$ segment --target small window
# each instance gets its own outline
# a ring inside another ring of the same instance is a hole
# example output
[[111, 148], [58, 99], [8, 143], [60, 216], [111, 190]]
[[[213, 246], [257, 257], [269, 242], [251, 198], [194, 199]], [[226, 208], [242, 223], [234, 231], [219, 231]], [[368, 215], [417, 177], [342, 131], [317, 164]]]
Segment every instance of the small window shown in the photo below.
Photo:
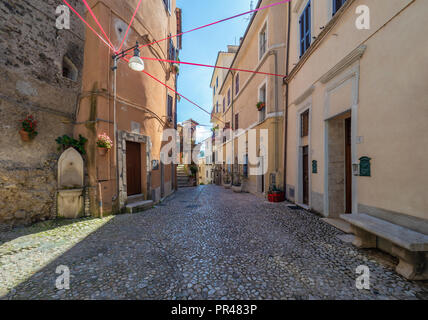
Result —
[[345, 3], [348, 0], [332, 0], [333, 2], [333, 17], [336, 14]]
[[78, 70], [68, 57], [64, 56], [63, 59], [62, 73], [63, 77], [67, 78], [73, 81], [77, 81], [78, 77]]
[[235, 88], [236, 94], [234, 95], [238, 95], [240, 88], [239, 73], [236, 75], [235, 82], [236, 87], [235, 85], [236, 90]]
[[[259, 102], [264, 102], [266, 105], [266, 84], [264, 84], [259, 90]], [[260, 111], [259, 112], [259, 119], [260, 121], [264, 121], [266, 117], [266, 110], [267, 106]]]
[[230, 106], [231, 102], [231, 91], [229, 87], [227, 96], [228, 102], [228, 106]]
[[219, 113], [219, 104], [217, 100], [216, 107], [216, 113]]
[[216, 79], [216, 88], [218, 88], [218, 76]]
[[239, 114], [235, 114], [235, 125], [234, 130], [240, 129], [239, 128]]
[[[169, 60], [176, 61], [176, 54], [177, 50], [175, 48], [174, 43], [172, 39], [172, 38], [169, 39], [168, 48], [168, 58]], [[171, 37], [171, 34], [168, 35]]]
[[171, 11], [171, 0], [163, 0], [165, 7], [170, 13]]
[[223, 98], [223, 114], [225, 112], [226, 104], [226, 100], [227, 99]]
[[259, 59], [261, 59], [264, 55], [266, 53], [267, 45], [267, 29], [266, 25], [265, 25], [262, 30], [259, 34]]
[[310, 46], [311, 42], [311, 1], [309, 1], [302, 13], [299, 20], [300, 30], [300, 56], [301, 58]]
[[307, 137], [309, 134], [309, 109], [302, 114], [301, 115], [301, 137]]
[[168, 94], [167, 109], [167, 114], [168, 118], [172, 119], [173, 115], [173, 97], [169, 95]]
[[213, 96], [215, 96], [216, 92], [216, 88], [214, 85], [213, 90]]
[[247, 154], [245, 155], [244, 156], [243, 172], [244, 177], [248, 177], [248, 154]]

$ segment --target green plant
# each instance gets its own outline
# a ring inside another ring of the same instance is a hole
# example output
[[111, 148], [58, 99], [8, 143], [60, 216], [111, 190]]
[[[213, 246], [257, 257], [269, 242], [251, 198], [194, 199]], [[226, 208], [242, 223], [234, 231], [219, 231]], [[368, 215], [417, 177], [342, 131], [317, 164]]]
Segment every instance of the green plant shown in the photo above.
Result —
[[195, 177], [198, 172], [198, 167], [195, 165], [191, 165], [189, 169], [190, 169], [191, 173], [191, 176], [194, 177]]
[[31, 139], [37, 136], [38, 132], [36, 131], [37, 127], [37, 122], [32, 115], [28, 115], [24, 120], [21, 120], [22, 128], [25, 132], [28, 132]]
[[260, 111], [264, 109], [265, 107], [265, 102], [261, 101], [256, 104], [258, 105], [256, 105], [258, 110]]
[[62, 137], [58, 137], [55, 141], [59, 144], [58, 150], [65, 150], [71, 147], [72, 147], [77, 150], [77, 151], [83, 155], [87, 154], [86, 153], [84, 147], [85, 144], [88, 140], [79, 134], [79, 140], [72, 138], [67, 135], [63, 135]]
[[104, 134], [99, 135], [96, 143], [99, 148], [102, 148], [111, 149], [113, 145], [113, 143], [109, 136], [108, 135], [104, 133]]

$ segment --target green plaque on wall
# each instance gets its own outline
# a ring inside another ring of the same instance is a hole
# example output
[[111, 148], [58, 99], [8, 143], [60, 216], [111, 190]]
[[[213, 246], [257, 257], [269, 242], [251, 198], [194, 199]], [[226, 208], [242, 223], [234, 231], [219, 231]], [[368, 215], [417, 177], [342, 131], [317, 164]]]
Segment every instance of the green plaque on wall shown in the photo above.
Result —
[[318, 172], [318, 165], [316, 160], [313, 160], [312, 163], [312, 172], [313, 174], [317, 174]]
[[371, 158], [364, 156], [359, 159], [360, 161], [360, 176], [367, 177], [371, 177], [371, 162], [370, 164]]

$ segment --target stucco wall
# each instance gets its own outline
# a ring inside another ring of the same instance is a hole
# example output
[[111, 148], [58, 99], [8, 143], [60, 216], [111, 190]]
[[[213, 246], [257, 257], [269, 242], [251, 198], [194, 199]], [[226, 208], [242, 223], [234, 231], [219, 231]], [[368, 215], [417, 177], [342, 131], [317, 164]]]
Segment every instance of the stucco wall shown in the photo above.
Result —
[[[79, 125], [75, 128], [75, 135], [82, 133], [89, 137], [88, 151], [91, 155], [89, 165], [90, 184], [95, 187], [102, 182], [101, 196], [105, 213], [118, 212], [121, 208], [117, 207], [116, 158], [115, 149], [111, 150], [107, 156], [101, 157], [96, 154], [95, 140], [97, 135], [106, 132], [112, 139], [114, 135], [113, 79], [111, 51], [88, 30], [85, 51], [85, 70], [83, 86], [85, 92], [96, 91], [95, 102], [88, 99], [82, 101], [78, 118]], [[167, 94], [172, 95], [175, 113], [175, 94], [142, 72], [132, 71], [124, 60], [118, 62], [117, 79], [117, 100], [116, 115], [118, 130], [137, 133], [150, 138], [150, 159], [159, 161], [161, 148], [163, 144], [161, 140], [163, 130], [169, 127], [173, 128], [173, 123], [167, 122]], [[143, 1], [121, 49], [133, 47], [138, 39], [141, 45], [166, 38], [169, 34], [176, 35], [175, 1], [171, 1], [171, 14], [166, 10], [163, 1]], [[94, 12], [103, 26], [115, 48], [119, 47], [138, 2], [133, 0], [122, 2], [105, 0], [91, 2]], [[172, 74], [168, 63], [145, 60], [145, 70], [174, 89], [176, 76]], [[168, 41], [164, 41], [141, 49], [141, 56], [167, 59]], [[142, 188], [146, 198], [152, 198], [152, 190], [156, 190], [156, 199], [160, 193], [161, 179], [160, 170], [150, 172], [150, 188]], [[165, 184], [171, 181], [171, 166], [165, 166]], [[151, 170], [151, 165], [142, 157], [142, 168], [143, 174]], [[173, 38], [174, 44], [177, 48], [177, 39]], [[95, 125], [90, 125], [89, 120], [95, 121]], [[99, 208], [93, 207], [92, 211], [97, 212]]]
[[[427, 219], [426, 177], [428, 173], [424, 161], [428, 154], [423, 147], [428, 141], [426, 122], [428, 118], [426, 80], [425, 70], [427, 65], [428, 42], [424, 32], [425, 21], [424, 14], [427, 10], [427, 3], [419, 0], [414, 1], [382, 0], [370, 2], [371, 30], [357, 30], [355, 26], [357, 5], [368, 5], [364, 1], [354, 0], [321, 41], [316, 43], [315, 51], [303, 57], [305, 63], [299, 65], [298, 21], [301, 10], [307, 1], [301, 1], [301, 7], [292, 4], [293, 11], [290, 64], [292, 70], [296, 64], [298, 72], [293, 74], [290, 84], [290, 99], [288, 131], [288, 167], [287, 184], [297, 187], [298, 150], [296, 146], [298, 139], [299, 112], [306, 104], [311, 107], [310, 140], [310, 161], [318, 160], [318, 174], [311, 174], [310, 185], [312, 192], [325, 195], [325, 156], [325, 137], [326, 119], [352, 110], [353, 124], [353, 163], [363, 156], [372, 158], [372, 177], [354, 177], [354, 211], [359, 207], [370, 207]], [[313, 11], [313, 35], [318, 37], [323, 31], [319, 29], [330, 21], [329, 1], [312, 1]], [[367, 47], [360, 58], [347, 65], [338, 73], [323, 81], [324, 77], [346, 57], [363, 45]], [[304, 97], [312, 86], [312, 92]], [[320, 208], [318, 196], [316, 206]]]

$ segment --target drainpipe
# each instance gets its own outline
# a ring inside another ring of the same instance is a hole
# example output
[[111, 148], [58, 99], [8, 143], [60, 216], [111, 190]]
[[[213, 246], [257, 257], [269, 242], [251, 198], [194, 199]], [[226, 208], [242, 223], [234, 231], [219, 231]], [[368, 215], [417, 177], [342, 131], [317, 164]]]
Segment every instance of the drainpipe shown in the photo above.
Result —
[[[275, 174], [279, 173], [278, 172], [278, 141], [279, 140], [278, 136], [279, 132], [278, 125], [278, 120], [279, 119], [275, 118], [274, 135], [275, 154], [274, 161]], [[278, 115], [279, 111], [279, 106], [278, 95], [279, 91], [278, 80], [275, 76], [275, 114]], [[274, 61], [275, 74], [278, 74], [278, 58], [277, 51], [275, 50], [271, 50], [268, 55], [273, 55], [275, 60]]]
[[[285, 194], [287, 198], [287, 187], [287, 158], [288, 136], [288, 116], [289, 94], [289, 85], [287, 77], [285, 80], [286, 89], [285, 100], [285, 105], [284, 128], [284, 171], [283, 173], [284, 189]], [[292, 4], [288, 3], [288, 18], [287, 37], [286, 68], [286, 78], [289, 74], [289, 66], [290, 44], [290, 38], [291, 16], [291, 5]]]
[[[113, 100], [114, 116], [113, 114], [114, 132], [114, 137], [115, 155], [114, 159], [115, 163], [114, 164], [116, 168], [116, 194], [112, 199], [113, 202], [117, 201], [119, 202], [119, 177], [118, 158], [118, 141], [117, 118], [117, 58], [113, 58], [114, 62], [113, 70], [114, 74], [113, 85], [113, 96], [114, 96]], [[118, 210], [120, 210], [120, 203], [119, 203], [118, 204]]]
[[232, 159], [231, 172], [232, 176], [231, 178], [232, 186], [234, 183], [234, 165], [235, 161], [234, 146], [234, 133], [235, 127], [234, 108], [234, 86], [235, 76], [235, 72], [231, 71], [232, 77], [231, 96], [231, 114], [232, 112], [231, 127], [232, 131], [231, 135], [232, 151]]

